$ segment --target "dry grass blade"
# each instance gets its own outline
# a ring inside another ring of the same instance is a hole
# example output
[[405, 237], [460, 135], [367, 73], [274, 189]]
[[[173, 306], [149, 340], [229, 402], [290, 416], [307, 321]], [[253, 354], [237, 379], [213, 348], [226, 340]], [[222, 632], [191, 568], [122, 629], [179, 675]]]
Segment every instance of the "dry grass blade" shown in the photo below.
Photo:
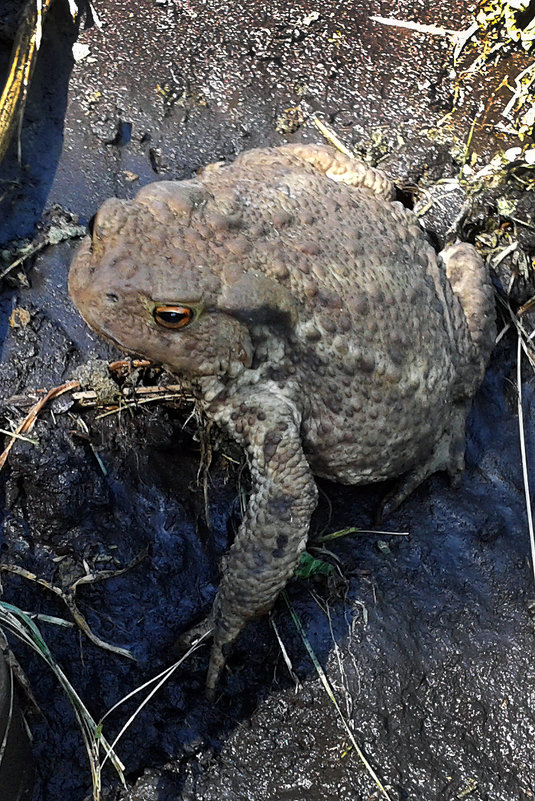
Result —
[[413, 21], [407, 21], [378, 16], [370, 16], [370, 20], [384, 25], [402, 28], [425, 34], [452, 37], [457, 37], [464, 32], [444, 28], [440, 26], [424, 24]]
[[[519, 433], [526, 511], [530, 541], [532, 568], [535, 580], [535, 532], [534, 528], [527, 456], [522, 395], [521, 371], [522, 365], [522, 351], [535, 371], [535, 356], [533, 350], [533, 340], [535, 336], [535, 331], [528, 334], [519, 315], [525, 312], [534, 299], [531, 299], [515, 314], [508, 301], [497, 293], [498, 300], [507, 311], [511, 319], [511, 324], [516, 328], [517, 334], [517, 401]], [[504, 331], [509, 327], [505, 326]]]
[[[14, 654], [10, 646], [4, 631], [0, 626], [0, 655], [3, 655], [4, 660], [14, 680], [14, 686], [18, 685], [23, 692], [25, 701], [30, 703], [37, 714], [42, 716], [42, 712], [36, 699], [28, 679], [23, 669]], [[32, 620], [32, 615], [21, 610], [23, 614], [25, 614]]]
[[10, 432], [10, 441], [0, 456], [0, 471], [4, 466], [10, 451], [16, 440], [17, 436], [29, 432], [33, 427], [40, 412], [47, 403], [55, 398], [68, 391], [79, 388], [79, 381], [71, 381], [52, 389], [42, 398], [36, 403], [32, 407], [25, 418], [19, 425], [14, 432]]
[[334, 695], [334, 693], [329, 681], [314, 652], [300, 620], [290, 602], [287, 594], [284, 590], [282, 594], [293, 621], [301, 637], [307, 651], [312, 661], [324, 688], [335, 708], [341, 722], [350, 740], [352, 745], [362, 762], [370, 776], [373, 780], [384, 797], [387, 801], [391, 801], [387, 791], [381, 782], [375, 771], [369, 762], [357, 743], [353, 733]]
[[75, 580], [71, 586], [70, 590], [74, 591], [81, 585], [94, 583], [117, 577], [124, 574], [140, 564], [145, 560], [149, 552], [148, 548], [146, 548], [130, 561], [128, 564], [121, 568], [103, 570], [95, 572], [91, 572]]
[[99, 723], [99, 730], [101, 730], [104, 721], [112, 712], [131, 698], [151, 685], [156, 684], [143, 701], [132, 714], [123, 726], [115, 738], [106, 756], [99, 767], [99, 771], [101, 772], [108, 758], [110, 758], [116, 745], [137, 716], [152, 698], [183, 662], [203, 644], [212, 634], [212, 628], [194, 642], [185, 654], [175, 663], [154, 677], [125, 696], [108, 710]]
[[100, 801], [101, 797], [100, 770], [100, 761], [99, 748], [102, 748], [113, 764], [125, 789], [126, 783], [124, 776], [124, 766], [105, 738], [80, 697], [55, 659], [36, 625], [24, 612], [12, 605], [2, 601], [0, 605], [0, 625], [13, 633], [16, 637], [27, 645], [45, 661], [56, 677], [59, 683], [66, 694], [72, 706], [82, 734], [90, 763], [93, 783], [93, 801]]
[[33, 445], [37, 445], [38, 444], [37, 440], [33, 439], [11, 431], [1, 428], [0, 429], [0, 434], [10, 437], [14, 437], [16, 439], [29, 443]]
[[338, 150], [350, 158], [355, 158], [352, 152], [344, 145], [333, 131], [317, 117], [313, 118], [314, 123], [326, 140]]
[[411, 536], [409, 532], [397, 532], [393, 531], [371, 530], [360, 529], [355, 527], [349, 527], [344, 529], [336, 531], [320, 537], [316, 540], [314, 542], [324, 543], [346, 536], [355, 534], [391, 536], [407, 537]]
[[497, 342], [503, 334], [511, 325], [516, 328], [519, 338], [520, 344], [533, 369], [535, 370], [535, 351], [533, 347], [533, 341], [534, 333], [528, 334], [524, 324], [518, 313], [514, 312], [510, 304], [500, 293], [496, 293], [496, 297], [498, 301], [506, 311], [512, 322], [505, 326], [503, 331], [497, 336]]
[[[26, 613], [14, 606], [5, 602], [0, 602], [0, 626], [10, 630], [16, 637], [31, 647], [48, 665], [57, 678], [72, 705], [84, 740], [90, 763], [93, 787], [93, 801], [102, 801], [102, 771], [108, 759], [112, 762], [123, 786], [127, 788], [124, 773], [124, 767], [115, 750], [116, 745], [133, 721], [155, 694], [177, 669], [211, 634], [211, 630], [201, 636], [178, 661], [124, 697], [108, 710], [97, 725], [76, 691], [53, 656], [36, 625]], [[105, 719], [115, 710], [131, 698], [151, 685], [155, 685], [123, 726], [111, 745], [104, 736], [102, 730]], [[101, 749], [105, 757], [101, 756]]]
[[280, 634], [274, 618], [270, 615], [270, 623], [274, 632], [282, 655], [288, 671], [295, 685], [295, 692], [297, 693], [302, 686], [300, 681], [293, 669], [293, 666], [289, 655]]
[[[0, 163], [4, 157], [16, 127], [20, 125], [26, 101], [29, 85], [35, 65], [37, 53], [40, 46], [43, 19], [51, 4], [52, 0], [28, 0], [21, 19], [12, 50], [10, 69], [0, 100]], [[20, 143], [19, 145], [19, 161], [20, 159]]]
[[532, 564], [533, 575], [535, 579], [535, 535], [533, 523], [532, 507], [530, 490], [526, 448], [522, 396], [521, 372], [522, 350], [522, 341], [520, 333], [518, 334], [517, 355], [517, 382], [518, 404], [518, 415], [519, 433], [522, 465], [525, 497], [526, 510], [530, 540]]
[[12, 668], [8, 668], [10, 698], [9, 699], [9, 708], [2, 741], [0, 744], [0, 768], [2, 765], [12, 723], [14, 702], [14, 680]]

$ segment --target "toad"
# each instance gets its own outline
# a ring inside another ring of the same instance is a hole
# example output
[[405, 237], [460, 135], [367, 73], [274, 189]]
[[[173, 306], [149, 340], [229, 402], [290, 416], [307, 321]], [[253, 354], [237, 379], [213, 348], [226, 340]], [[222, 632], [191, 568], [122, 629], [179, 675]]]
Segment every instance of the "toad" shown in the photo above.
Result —
[[293, 573], [306, 544], [311, 516], [318, 498], [314, 475], [347, 484], [360, 484], [401, 477], [385, 506], [390, 511], [429, 475], [443, 469], [456, 481], [464, 467], [465, 425], [473, 396], [481, 383], [495, 337], [493, 290], [487, 269], [472, 245], [457, 242], [436, 255], [413, 213], [393, 200], [393, 186], [384, 174], [325, 146], [292, 143], [281, 147], [249, 150], [229, 165], [211, 164], [192, 180], [158, 182], [143, 187], [132, 201], [108, 199], [97, 213], [91, 235], [82, 242], [70, 270], [69, 287], [72, 299], [89, 326], [122, 349], [165, 366], [188, 383], [206, 417], [221, 426], [245, 450], [253, 483], [244, 518], [222, 566], [222, 575], [213, 610], [214, 634], [207, 679], [208, 692], [213, 693], [228, 649], [249, 619], [267, 612]]

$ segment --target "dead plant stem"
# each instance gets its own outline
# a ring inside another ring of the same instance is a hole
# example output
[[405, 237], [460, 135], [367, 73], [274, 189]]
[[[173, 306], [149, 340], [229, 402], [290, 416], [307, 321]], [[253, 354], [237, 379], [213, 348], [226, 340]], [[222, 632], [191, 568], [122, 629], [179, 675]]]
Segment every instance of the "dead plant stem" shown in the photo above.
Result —
[[533, 524], [532, 505], [531, 501], [525, 435], [522, 395], [521, 372], [522, 350], [522, 338], [519, 332], [518, 338], [517, 351], [517, 381], [518, 403], [518, 413], [519, 433], [522, 465], [524, 486], [526, 511], [530, 541], [532, 568], [535, 580], [535, 534]]

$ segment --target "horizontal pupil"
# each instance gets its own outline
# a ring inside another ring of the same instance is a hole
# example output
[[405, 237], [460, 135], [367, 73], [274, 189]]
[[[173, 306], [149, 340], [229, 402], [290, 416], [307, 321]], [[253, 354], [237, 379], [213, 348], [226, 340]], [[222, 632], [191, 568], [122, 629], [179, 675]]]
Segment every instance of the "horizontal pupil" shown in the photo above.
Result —
[[169, 312], [159, 312], [159, 316], [165, 320], [169, 322], [177, 322], [189, 316], [185, 313], [173, 312], [167, 311]]
[[154, 309], [153, 314], [154, 319], [161, 325], [165, 327], [178, 329], [188, 325], [193, 316], [192, 310], [187, 307], [159, 306]]

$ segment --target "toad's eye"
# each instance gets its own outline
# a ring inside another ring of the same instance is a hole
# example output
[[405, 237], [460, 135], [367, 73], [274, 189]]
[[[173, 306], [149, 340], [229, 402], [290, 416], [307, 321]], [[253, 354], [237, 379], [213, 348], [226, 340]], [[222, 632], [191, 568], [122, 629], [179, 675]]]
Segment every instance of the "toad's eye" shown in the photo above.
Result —
[[153, 314], [155, 321], [160, 325], [169, 329], [181, 329], [188, 325], [193, 320], [193, 312], [189, 307], [177, 306], [168, 306], [163, 305], [155, 307]]

